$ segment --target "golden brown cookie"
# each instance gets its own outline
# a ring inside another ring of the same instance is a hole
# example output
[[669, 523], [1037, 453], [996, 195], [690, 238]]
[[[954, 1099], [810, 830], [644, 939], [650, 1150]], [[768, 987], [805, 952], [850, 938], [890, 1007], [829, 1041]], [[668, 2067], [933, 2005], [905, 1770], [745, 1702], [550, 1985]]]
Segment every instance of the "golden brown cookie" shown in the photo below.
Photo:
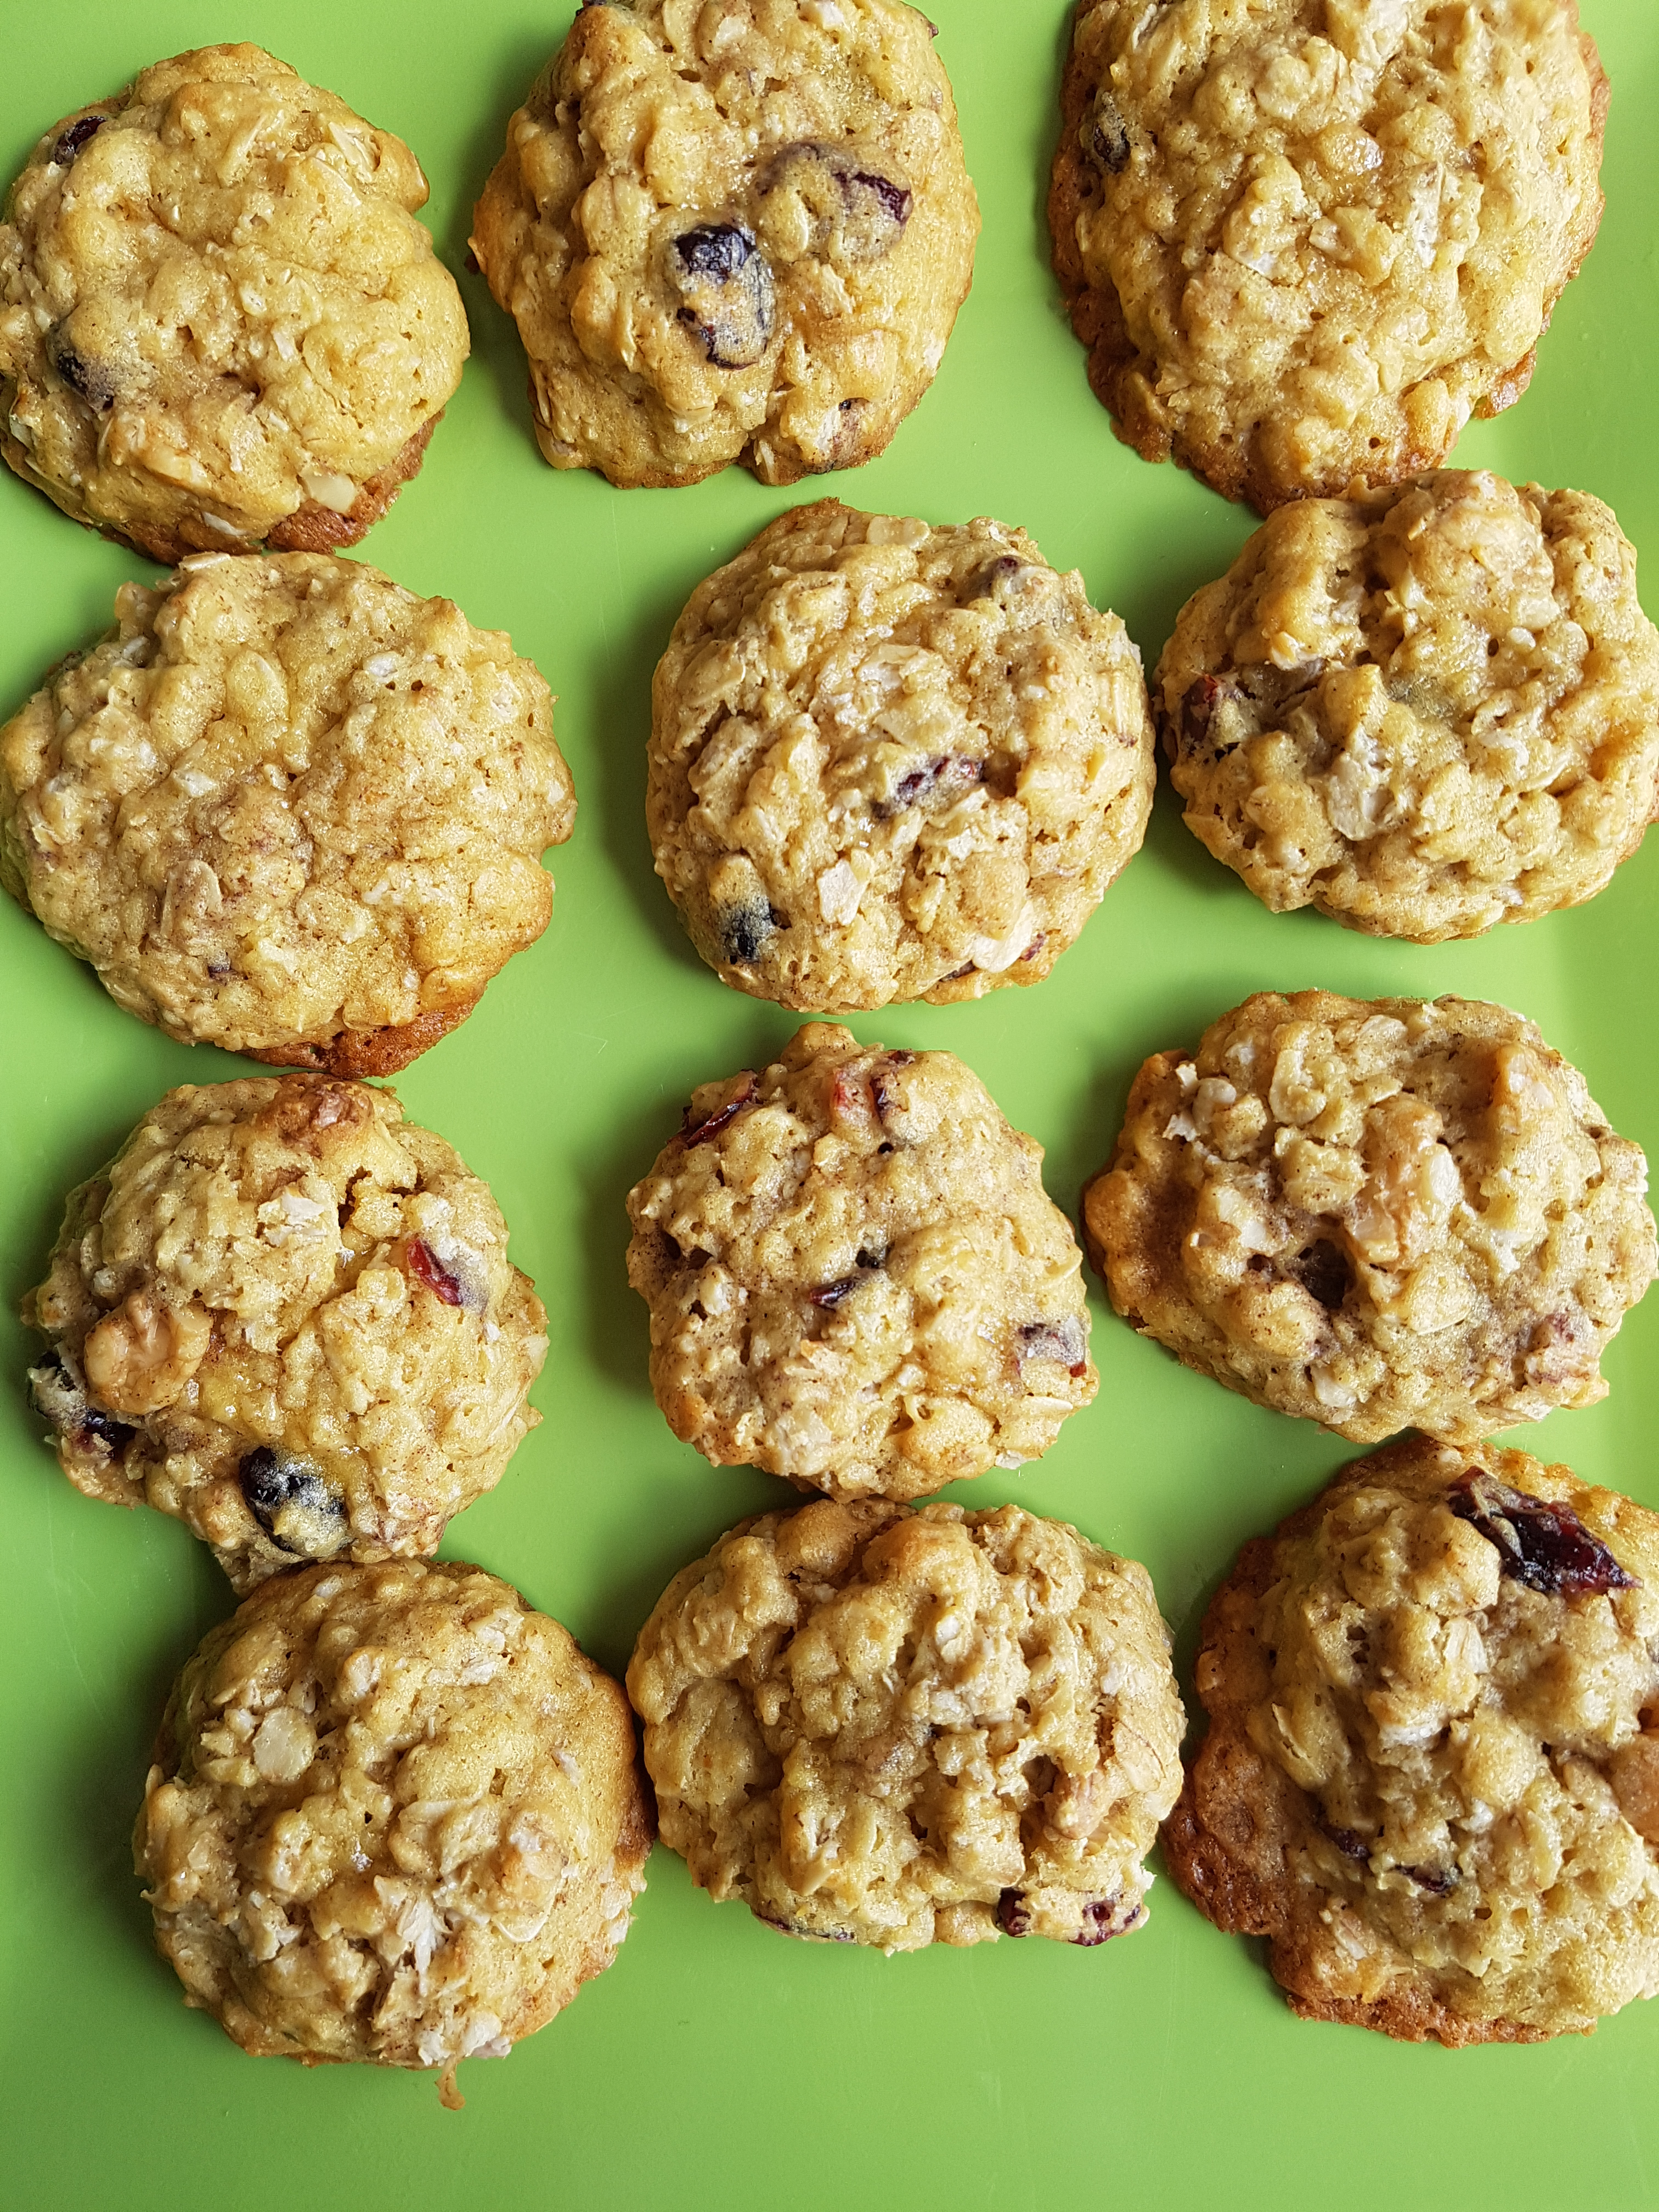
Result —
[[1092, 1546], [1070, 1527], [1019, 1510], [823, 1502], [742, 1522], [671, 1583], [641, 1632], [628, 1674], [666, 1842], [717, 1899], [739, 1896], [760, 1918], [791, 1935], [902, 1950], [1034, 1935], [1090, 1948], [1142, 1924], [1151, 1878], [1141, 1863], [1159, 1820], [1176, 1800], [1183, 1716], [1169, 1661], [1169, 1640], [1146, 1569]]
[[1350, 1464], [1318, 1500], [1245, 1548], [1206, 1615], [1195, 1681], [1211, 1724], [1162, 1839], [1171, 1876], [1222, 1929], [1268, 1937], [1270, 1967], [1299, 2014], [1452, 2045], [1577, 2033], [1659, 1984], [1659, 1516], [1519, 1452], [1409, 1440]]
[[1521, 1017], [1500, 1006], [1459, 999], [1362, 1000], [1309, 992], [1257, 994], [1211, 1026], [1194, 1051], [1155, 1054], [1137, 1075], [1113, 1161], [1087, 1188], [1083, 1217], [1091, 1251], [1118, 1311], [1193, 1367], [1261, 1404], [1312, 1419], [1356, 1442], [1374, 1443], [1409, 1425], [1455, 1442], [1605, 1395], [1600, 1354], [1656, 1273], [1655, 1234], [1641, 1151], [1611, 1131], [1578, 1073]]

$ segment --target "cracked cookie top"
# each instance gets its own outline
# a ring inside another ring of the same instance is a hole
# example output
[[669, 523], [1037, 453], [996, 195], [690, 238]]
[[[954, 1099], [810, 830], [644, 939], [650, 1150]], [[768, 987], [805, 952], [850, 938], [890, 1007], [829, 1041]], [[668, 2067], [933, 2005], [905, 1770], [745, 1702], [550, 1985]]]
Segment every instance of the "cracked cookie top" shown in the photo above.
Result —
[[1096, 1394], [1079, 1253], [1069, 1223], [1042, 1190], [1040, 1146], [1008, 1126], [973, 1073], [949, 1053], [886, 1052], [830, 1024], [804, 1026], [773, 1066], [698, 1088], [684, 1127], [629, 1197], [629, 1279], [651, 1307], [651, 1382], [673, 1431], [717, 1465], [747, 1462], [836, 1497], [916, 1498], [994, 1465], [1011, 1468], [1048, 1449], [1066, 1416]]
[[1523, 392], [1553, 306], [1592, 242], [1602, 209], [1598, 175], [1608, 87], [1572, 0], [1489, 0], [1474, 8], [1435, 0], [1081, 0], [1062, 95], [1063, 124], [1048, 204], [1057, 270], [1090, 359], [1091, 380], [1122, 437], [1150, 460], [1176, 458], [1228, 496], [1249, 498], [1263, 513], [1288, 499], [1389, 483], [1440, 464], [1471, 413], [1495, 414]]
[[73, 517], [121, 536], [163, 563], [196, 549], [235, 550], [258, 544], [315, 550], [355, 542], [418, 465], [426, 439], [459, 380], [470, 340], [459, 290], [413, 212], [427, 199], [426, 180], [408, 147], [254, 46], [214, 46], [155, 64], [125, 89], [54, 124], [12, 187], [0, 236], [0, 454]]
[[446, 2069], [446, 2102], [459, 2059], [500, 2056], [557, 2013], [615, 1955], [643, 1881], [652, 1827], [623, 1693], [556, 1621], [532, 1610], [514, 1589], [475, 1566], [403, 1561], [381, 1566], [316, 1565], [265, 1583], [187, 1662], [167, 1705], [134, 1837], [134, 1859], [155, 1914], [157, 1942], [187, 1990], [250, 2053]]
[[658, 1800], [662, 1836], [717, 1899], [736, 1896], [783, 1933], [902, 1950], [1034, 1935], [1090, 1948], [1141, 1924], [1151, 1878], [1140, 1862], [1178, 1790], [1183, 1716], [1150, 1578], [1143, 1567], [1092, 1546], [1068, 1526], [1019, 1510], [823, 1502], [743, 1522], [670, 1584], [641, 1632], [627, 1675]]
[[702, 956], [731, 985], [800, 1010], [876, 1008], [898, 999], [948, 1002], [1045, 976], [1142, 842], [1156, 772], [1139, 657], [1118, 617], [1091, 606], [1079, 574], [1057, 574], [1024, 533], [984, 518], [958, 527], [866, 514], [826, 500], [782, 516], [692, 594], [655, 676], [647, 810], [657, 867]]
[[915, 9], [886, 0], [612, 0], [582, 7], [563, 46], [507, 125], [507, 148], [476, 208], [472, 249], [497, 301], [514, 317], [529, 360], [531, 398], [539, 448], [554, 467], [595, 467], [622, 486], [690, 484], [738, 459], [769, 484], [863, 462], [879, 453], [932, 380], [969, 282], [979, 219], [947, 79], [930, 46], [933, 27]]
[[1117, 1311], [1191, 1365], [1265, 1406], [1314, 1419], [1355, 1442], [1376, 1443], [1407, 1425], [1456, 1442], [1605, 1395], [1600, 1354], [1655, 1274], [1655, 1233], [1641, 1150], [1611, 1132], [1579, 1075], [1521, 1017], [1500, 1006], [1459, 999], [1357, 1000], [1317, 992], [1255, 995], [1209, 1028], [1195, 1051], [1155, 1054], [1137, 1075], [1115, 1157], [1085, 1194], [1085, 1229]]
[[1355, 500], [1296, 501], [1270, 516], [1224, 577], [1188, 600], [1161, 659], [1152, 688], [1188, 828], [1276, 912], [1308, 904], [1367, 932], [1431, 943], [1534, 917], [1593, 896], [1640, 842], [1659, 787], [1659, 638], [1636, 596], [1636, 556], [1609, 509], [1589, 494], [1514, 487], [1488, 472], [1445, 471]]
[[29, 1380], [66, 1475], [86, 1495], [128, 1506], [147, 1503], [182, 1520], [210, 1546], [239, 1590], [300, 1559], [343, 1558], [366, 1562], [434, 1551], [451, 1516], [496, 1483], [518, 1442], [538, 1419], [526, 1397], [545, 1355], [544, 1313], [526, 1278], [507, 1261], [506, 1226], [487, 1188], [435, 1134], [405, 1122], [391, 1092], [304, 1074], [176, 1089], [145, 1115], [109, 1167], [71, 1194], [47, 1279], [24, 1300], [24, 1318], [52, 1340]]
[[1211, 1725], [1163, 1840], [1172, 1877], [1219, 1927], [1271, 1938], [1271, 1966], [1299, 2014], [1452, 2045], [1581, 2032], [1659, 1982], [1659, 1517], [1634, 1502], [1522, 1454], [1486, 1446], [1459, 1451], [1416, 1438], [1352, 1463], [1316, 1503], [1245, 1549], [1206, 1615], [1195, 1678]]
[[418, 599], [365, 564], [328, 555], [196, 556], [155, 589], [128, 582], [116, 595], [117, 627], [85, 654], [71, 656], [0, 732], [0, 882], [94, 968], [117, 1001], [178, 1038], [345, 1075], [392, 1073], [463, 1019], [497, 969], [545, 928], [553, 890], [538, 854], [569, 836], [575, 809], [571, 778], [553, 738], [548, 686], [503, 633], [476, 630], [450, 600]]

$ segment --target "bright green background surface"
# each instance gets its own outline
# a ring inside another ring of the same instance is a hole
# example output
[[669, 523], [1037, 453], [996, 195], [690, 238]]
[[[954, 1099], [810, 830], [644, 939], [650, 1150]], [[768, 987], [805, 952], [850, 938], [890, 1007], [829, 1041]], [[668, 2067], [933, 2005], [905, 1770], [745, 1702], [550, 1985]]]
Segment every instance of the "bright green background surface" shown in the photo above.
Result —
[[[97, 1167], [165, 1087], [247, 1072], [140, 1027], [8, 902], [0, 915], [0, 1529], [9, 1562], [0, 1588], [0, 2204], [23, 2207], [684, 2207], [1389, 2206], [1622, 2207], [1659, 2203], [1659, 2008], [1636, 2005], [1585, 2041], [1450, 2053], [1293, 2019], [1249, 1944], [1222, 1937], [1160, 1881], [1146, 1930], [1093, 1953], [1028, 1942], [896, 1958], [795, 1945], [701, 1894], [662, 1850], [618, 1963], [505, 2063], [464, 2066], [465, 2113], [442, 2112], [430, 2076], [249, 2060], [180, 1995], [152, 1950], [125, 1842], [166, 1684], [231, 1593], [181, 1526], [84, 1501], [58, 1476], [22, 1400], [16, 1297], [39, 1275], [67, 1187]], [[854, 475], [779, 494], [734, 471], [686, 492], [628, 493], [543, 465], [530, 437], [517, 340], [477, 277], [463, 276], [476, 350], [422, 471], [361, 550], [402, 582], [509, 631], [550, 679], [581, 805], [548, 934], [500, 977], [469, 1023], [398, 1080], [404, 1101], [491, 1182], [552, 1316], [541, 1427], [445, 1546], [511, 1578], [615, 1669], [669, 1575], [741, 1514], [794, 1496], [758, 1474], [712, 1470], [670, 1436], [646, 1389], [646, 1316], [624, 1285], [623, 1195], [673, 1127], [689, 1086], [763, 1055], [792, 1032], [792, 1017], [726, 991], [692, 956], [652, 873], [641, 821], [649, 673], [695, 582], [787, 504], [830, 490], [871, 509], [1017, 522], [1126, 617], [1152, 665], [1184, 596], [1225, 565], [1252, 518], [1115, 443], [1058, 308], [1041, 218], [1065, 0], [931, 0], [986, 218], [975, 284], [936, 385], [883, 459]], [[1189, 838], [1164, 793], [1142, 854], [1048, 981], [954, 1009], [899, 1008], [854, 1024], [863, 1037], [956, 1049], [1048, 1152], [1048, 1188], [1066, 1206], [1109, 1148], [1133, 1069], [1259, 987], [1493, 996], [1521, 1008], [1578, 1065], [1618, 1128], [1659, 1149], [1659, 1042], [1653, 1034], [1659, 847], [1651, 843], [1592, 906], [1466, 945], [1424, 950], [1364, 940], [1316, 916], [1271, 917]], [[428, 171], [438, 246], [459, 272], [470, 210], [514, 105], [568, 21], [521, 0], [165, 0], [69, 9], [0, 0], [0, 161], [9, 176], [48, 123], [163, 54], [219, 39], [254, 38], [411, 142]], [[1182, 1371], [1096, 1304], [1100, 1395], [1039, 1466], [961, 1487], [975, 1506], [1013, 1497], [1149, 1564], [1187, 1667], [1204, 1601], [1241, 1541], [1312, 1492], [1349, 1449]], [[1650, 0], [1583, 0], [1613, 84], [1601, 240], [1557, 313], [1530, 393], [1508, 416], [1466, 435], [1457, 457], [1607, 497], [1650, 562], [1659, 561], [1659, 474], [1649, 412], [1659, 356], [1659, 12]], [[0, 714], [20, 702], [52, 659], [98, 631], [137, 557], [78, 530], [8, 476], [0, 484]], [[1611, 1347], [1608, 1401], [1516, 1439], [1657, 1504], [1658, 1298]]]

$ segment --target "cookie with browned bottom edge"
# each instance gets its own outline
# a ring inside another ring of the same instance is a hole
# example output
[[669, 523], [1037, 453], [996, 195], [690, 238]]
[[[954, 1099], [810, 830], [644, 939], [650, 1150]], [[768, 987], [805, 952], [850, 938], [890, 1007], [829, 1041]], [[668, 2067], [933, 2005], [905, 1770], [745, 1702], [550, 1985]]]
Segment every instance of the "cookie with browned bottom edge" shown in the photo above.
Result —
[[1578, 2032], [1659, 1984], [1659, 1516], [1526, 1455], [1486, 1446], [1462, 1451], [1413, 1437], [1351, 1463], [1318, 1499], [1245, 1547], [1206, 1613], [1194, 1679], [1211, 1724], [1162, 1837], [1166, 1865], [1183, 1892], [1223, 1930], [1267, 1937], [1271, 1969], [1301, 2016], [1369, 2027], [1407, 2041], [1529, 2041]]

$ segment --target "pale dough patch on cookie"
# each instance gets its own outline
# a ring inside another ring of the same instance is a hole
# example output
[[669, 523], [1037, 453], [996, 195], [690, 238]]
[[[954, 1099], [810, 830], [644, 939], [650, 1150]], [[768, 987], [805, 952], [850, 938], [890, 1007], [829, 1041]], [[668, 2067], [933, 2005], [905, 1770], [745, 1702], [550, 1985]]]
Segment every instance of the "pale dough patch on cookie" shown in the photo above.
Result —
[[972, 1073], [951, 1054], [865, 1048], [844, 1029], [815, 1023], [802, 1028], [774, 1066], [698, 1089], [678, 1135], [629, 1197], [629, 1279], [652, 1309], [652, 1389], [672, 1428], [715, 1464], [746, 1462], [837, 1497], [916, 1498], [996, 1465], [1010, 1468], [1048, 1449], [1066, 1415], [1095, 1396], [1080, 1255], [1069, 1224], [1042, 1190], [1040, 1146], [1008, 1125]]
[[551, 1621], [495, 1577], [466, 1565], [315, 1567], [265, 1584], [188, 1662], [169, 1700], [134, 1837], [134, 1859], [154, 1911], [157, 1942], [198, 2006], [252, 2054], [448, 2069], [465, 2057], [498, 2057], [552, 2017], [615, 1955], [643, 1881], [652, 1826], [623, 1692]]
[[1136, 1077], [1114, 1160], [1085, 1193], [1085, 1228], [1117, 1310], [1192, 1366], [1260, 1403], [1315, 1420], [1357, 1442], [1376, 1443], [1407, 1425], [1456, 1442], [1605, 1395], [1600, 1354], [1655, 1275], [1655, 1233], [1641, 1150], [1612, 1133], [1579, 1075], [1516, 1013], [1462, 999], [1358, 1000], [1308, 992], [1256, 995], [1211, 1026], [1195, 1052], [1155, 1054]]
[[801, 1010], [877, 1008], [896, 1000], [957, 1000], [1047, 975], [1142, 842], [1156, 772], [1139, 657], [1118, 617], [1091, 606], [1079, 574], [1057, 574], [1024, 533], [989, 520], [933, 528], [917, 519], [868, 515], [828, 500], [782, 516], [694, 592], [655, 675], [647, 811], [658, 869], [701, 954], [729, 984]]
[[769, 1923], [793, 1936], [871, 1943], [890, 1952], [1033, 1935], [1091, 1947], [1141, 1924], [1151, 1878], [1140, 1862], [1179, 1788], [1182, 1715], [1151, 1581], [1143, 1567], [1091, 1546], [1072, 1528], [1006, 1506], [993, 1511], [823, 1502], [742, 1523], [671, 1583], [641, 1632], [627, 1677], [658, 1799], [662, 1836], [717, 1899], [738, 1896]]

